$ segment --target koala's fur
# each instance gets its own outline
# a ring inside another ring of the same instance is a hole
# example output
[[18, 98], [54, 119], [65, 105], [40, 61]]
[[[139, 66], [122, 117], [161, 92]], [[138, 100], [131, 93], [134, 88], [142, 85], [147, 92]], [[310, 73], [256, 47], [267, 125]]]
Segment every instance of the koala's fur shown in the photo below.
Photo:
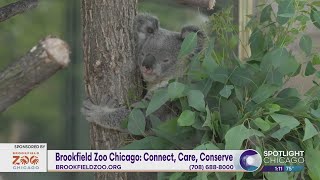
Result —
[[[167, 86], [169, 80], [182, 75], [186, 68], [186, 62], [182, 60], [178, 60], [178, 55], [183, 41], [189, 32], [196, 32], [198, 36], [198, 46], [196, 50], [197, 51], [201, 50], [204, 37], [203, 32], [199, 30], [199, 28], [195, 26], [187, 26], [182, 28], [181, 32], [175, 32], [160, 28], [159, 20], [155, 17], [148, 14], [140, 14], [136, 16], [134, 23], [134, 30], [136, 39], [137, 60], [137, 64], [143, 78], [147, 86], [147, 94], [145, 98], [147, 99], [151, 96], [153, 91]], [[106, 98], [104, 106], [94, 105], [89, 101], [86, 101], [82, 111], [88, 121], [96, 123], [108, 129], [123, 131], [120, 127], [120, 122], [129, 115], [130, 110], [125, 107], [115, 108], [117, 105], [111, 97]], [[155, 112], [162, 121], [167, 119], [169, 117], [176, 116], [175, 109], [169, 104], [165, 104], [167, 105]]]

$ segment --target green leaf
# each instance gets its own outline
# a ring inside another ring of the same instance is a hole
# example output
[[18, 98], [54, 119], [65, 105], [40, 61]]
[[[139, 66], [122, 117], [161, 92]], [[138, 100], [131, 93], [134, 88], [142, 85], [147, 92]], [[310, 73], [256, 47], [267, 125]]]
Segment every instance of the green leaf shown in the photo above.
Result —
[[204, 122], [202, 127], [209, 127], [212, 131], [214, 129], [212, 121], [212, 118], [210, 110], [208, 106], [206, 108], [206, 118], [205, 122]]
[[173, 82], [169, 84], [168, 89], [168, 94], [171, 99], [174, 99], [179, 98], [184, 96], [183, 91], [184, 93], [185, 87], [185, 85], [181, 83], [177, 82]]
[[178, 57], [179, 59], [193, 52], [194, 48], [195, 49], [197, 45], [197, 33], [192, 32], [188, 34], [185, 38], [181, 46], [181, 47]]
[[125, 150], [141, 150], [152, 149], [151, 142], [158, 142], [163, 140], [163, 139], [159, 137], [149, 136], [144, 138], [143, 139], [134, 141], [131, 143], [125, 146], [120, 148], [120, 149]]
[[298, 126], [299, 124], [300, 126], [300, 122], [297, 119], [292, 116], [280, 114], [278, 114], [274, 113], [276, 114], [271, 114], [271, 116], [274, 120], [275, 121], [280, 125], [280, 129], [281, 128], [287, 127], [291, 129], [290, 130]]
[[265, 40], [263, 32], [259, 29], [257, 27], [252, 33], [249, 40], [251, 52], [253, 57], [258, 57], [262, 56], [265, 50]]
[[271, 5], [267, 5], [266, 8], [265, 6], [261, 12], [260, 21], [262, 23], [268, 21], [272, 20], [271, 19], [271, 15], [272, 9]]
[[245, 67], [239, 67], [234, 70], [231, 75], [230, 80], [230, 81], [233, 85], [241, 87], [246, 86], [254, 84], [254, 79], [253, 81], [252, 75], [250, 70], [252, 70], [247, 66]]
[[307, 35], [303, 35], [300, 40], [299, 45], [301, 49], [305, 52], [305, 54], [309, 56], [311, 54], [312, 46], [312, 41], [311, 37]]
[[128, 125], [128, 130], [131, 134], [138, 135], [142, 135], [144, 133], [146, 125], [146, 123], [144, 115], [141, 110], [137, 109], [133, 109], [130, 114], [129, 116]]
[[263, 102], [268, 98], [274, 94], [278, 89], [278, 87], [276, 86], [271, 85], [267, 84], [264, 84], [260, 86], [253, 95], [252, 99], [255, 103], [259, 104]]
[[311, 108], [311, 113], [314, 117], [319, 118], [320, 118], [320, 108], [319, 108], [315, 110]]
[[169, 96], [166, 89], [161, 89], [156, 91], [155, 91], [154, 95], [153, 95], [146, 111], [146, 116], [150, 116], [149, 115], [157, 110], [164, 104], [169, 100]]
[[275, 132], [271, 134], [271, 137], [278, 139], [280, 141], [283, 137], [284, 136], [290, 132], [292, 130], [288, 127], [283, 127], [285, 128], [281, 128]]
[[277, 70], [271, 70], [267, 73], [266, 80], [267, 84], [275, 85], [278, 86], [282, 86], [283, 84], [283, 80], [284, 76]]
[[200, 145], [193, 149], [196, 150], [220, 150], [218, 147], [211, 142], [207, 142], [209, 143], [205, 143]]
[[281, 107], [277, 104], [267, 104], [266, 106], [268, 109], [270, 114], [271, 113], [277, 112], [281, 110]]
[[302, 141], [308, 140], [309, 139], [313, 137], [318, 134], [319, 134], [319, 133], [308, 119], [305, 118], [305, 132], [304, 137]]
[[237, 87], [235, 89], [236, 98], [242, 103], [244, 102], [244, 93], [243, 90], [244, 92], [243, 88]]
[[205, 56], [202, 64], [202, 68], [206, 70], [206, 72], [210, 74], [214, 73], [215, 70], [219, 67], [215, 60], [213, 59], [211, 55], [207, 55], [209, 56]]
[[206, 111], [205, 106], [204, 96], [202, 92], [198, 90], [191, 90], [190, 92], [189, 90], [188, 97], [188, 102], [189, 106], [190, 106], [198, 110], [199, 111], [205, 112]]
[[208, 172], [198, 172], [196, 178], [196, 180], [208, 180], [208, 178], [207, 175], [208, 177]]
[[277, 48], [269, 52], [264, 56], [260, 65], [260, 68], [266, 72], [270, 71], [271, 68], [277, 69], [281, 74], [286, 75], [291, 75], [296, 72], [300, 65], [299, 64], [293, 56], [284, 48]]
[[232, 126], [238, 122], [239, 120], [238, 109], [235, 103], [231, 100], [226, 100], [222, 99], [221, 102], [220, 111], [220, 115], [222, 124], [227, 124]]
[[279, 114], [271, 114], [271, 117], [280, 125], [280, 129], [273, 133], [271, 136], [280, 140], [282, 139], [284, 135], [288, 134], [291, 130], [298, 126], [300, 123], [297, 119], [291, 116]]
[[[280, 0], [279, 2], [278, 0], [278, 5], [277, 22], [281, 25], [283, 25], [288, 22], [291, 16], [288, 15], [296, 14], [295, 13], [294, 0]], [[283, 17], [284, 16], [286, 17]]]
[[315, 65], [319, 65], [320, 63], [320, 55], [318, 54], [314, 55], [314, 56], [312, 60], [312, 64]]
[[161, 124], [161, 120], [156, 116], [152, 114], [150, 116], [149, 114], [150, 123], [151, 121], [152, 128], [156, 128]]
[[183, 111], [178, 119], [178, 125], [181, 126], [190, 126], [194, 124], [195, 122], [195, 112], [188, 110], [184, 110], [186, 111]]
[[225, 148], [227, 150], [238, 150], [241, 148], [243, 141], [247, 139], [252, 136], [254, 136], [263, 137], [264, 135], [260, 132], [253, 129], [248, 129], [242, 124], [232, 128], [226, 133], [225, 138], [226, 143]]
[[264, 173], [265, 177], [266, 175], [267, 180], [289, 180], [289, 177], [287, 173], [286, 172], [278, 173], [270, 172]]
[[320, 29], [320, 11], [319, 11], [314, 7], [312, 7], [310, 15], [310, 17], [313, 23], [316, 27]]
[[223, 83], [223, 84], [227, 82], [225, 81], [227, 81], [229, 77], [229, 73], [227, 69], [220, 67], [222, 68], [217, 68], [215, 72], [212, 74], [210, 74], [210, 78], [215, 81]]
[[254, 124], [258, 126], [258, 129], [259, 127], [262, 131], [266, 131], [270, 129], [270, 127], [269, 123], [264, 120], [261, 118], [257, 118], [252, 122], [256, 123]]
[[310, 174], [311, 179], [319, 179], [320, 175], [320, 168], [319, 164], [320, 154], [320, 150], [318, 149], [314, 149], [309, 147], [305, 152], [305, 159], [308, 172], [309, 176]]
[[230, 96], [232, 92], [232, 89], [234, 89], [234, 86], [232, 85], [228, 85], [224, 86], [224, 88], [218, 93], [223, 97], [224, 97], [228, 99]]
[[316, 70], [313, 66], [311, 62], [308, 62], [307, 67], [306, 65], [305, 76], [309, 76], [314, 74], [316, 71]]
[[184, 172], [178, 172], [171, 174], [169, 178], [169, 180], [177, 180], [182, 177], [183, 173]]

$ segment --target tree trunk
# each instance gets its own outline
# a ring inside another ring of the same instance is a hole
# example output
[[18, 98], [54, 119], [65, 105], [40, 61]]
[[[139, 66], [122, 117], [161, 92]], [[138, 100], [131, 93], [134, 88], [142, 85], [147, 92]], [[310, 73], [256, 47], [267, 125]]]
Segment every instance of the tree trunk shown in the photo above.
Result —
[[0, 73], [0, 112], [4, 111], [11, 105], [18, 101], [39, 84], [50, 77], [56, 72], [62, 68], [67, 66], [69, 62], [69, 49], [67, 44], [63, 41], [57, 38], [48, 37], [43, 40], [36, 46], [31, 49], [26, 55], [19, 60], [15, 62], [10, 66]]
[[[141, 82], [135, 62], [135, 52], [133, 27], [133, 22], [136, 12], [137, 0], [82, 0], [83, 41], [83, 48], [85, 68], [85, 87], [87, 96], [91, 99], [93, 103], [99, 105], [102, 96], [109, 95], [117, 99], [120, 104], [124, 105], [128, 103], [132, 97], [138, 97], [141, 93]], [[106, 129], [91, 123], [90, 131], [91, 141], [91, 145], [93, 149], [116, 149], [124, 144], [128, 135], [112, 130]], [[128, 173], [96, 173], [95, 177], [98, 180], [128, 179]], [[134, 179], [133, 177], [130, 173], [130, 179]]]

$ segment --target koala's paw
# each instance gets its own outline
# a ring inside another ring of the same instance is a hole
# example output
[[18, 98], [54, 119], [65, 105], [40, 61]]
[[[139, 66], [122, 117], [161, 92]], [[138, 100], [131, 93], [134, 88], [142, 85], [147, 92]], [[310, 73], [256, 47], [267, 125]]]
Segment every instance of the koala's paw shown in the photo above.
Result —
[[105, 114], [113, 112], [115, 107], [117, 106], [116, 101], [110, 97], [103, 97], [101, 101], [101, 105], [96, 105], [92, 103], [90, 99], [88, 99], [83, 102], [83, 106], [81, 110], [87, 121], [99, 123], [99, 122], [103, 121], [104, 116]]

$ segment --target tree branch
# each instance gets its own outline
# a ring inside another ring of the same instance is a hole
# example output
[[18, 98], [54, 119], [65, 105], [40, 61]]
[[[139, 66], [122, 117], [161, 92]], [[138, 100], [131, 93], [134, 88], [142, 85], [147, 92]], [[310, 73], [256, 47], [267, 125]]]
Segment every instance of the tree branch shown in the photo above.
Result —
[[67, 66], [69, 62], [69, 49], [67, 44], [63, 41], [57, 38], [48, 37], [41, 41], [40, 41], [38, 45], [34, 47], [23, 57], [17, 61], [0, 73], [0, 112], [4, 111], [11, 105], [18, 101], [39, 84], [50, 77], [59, 70]]
[[0, 22], [4, 21], [16, 15], [24, 12], [30, 9], [35, 8], [38, 4], [38, 0], [20, 0], [20, 1], [6, 5], [6, 6], [0, 8]]
[[206, 8], [212, 10], [214, 7], [216, 3], [216, 0], [177, 0], [179, 3], [191, 6], [195, 6], [203, 8]]

